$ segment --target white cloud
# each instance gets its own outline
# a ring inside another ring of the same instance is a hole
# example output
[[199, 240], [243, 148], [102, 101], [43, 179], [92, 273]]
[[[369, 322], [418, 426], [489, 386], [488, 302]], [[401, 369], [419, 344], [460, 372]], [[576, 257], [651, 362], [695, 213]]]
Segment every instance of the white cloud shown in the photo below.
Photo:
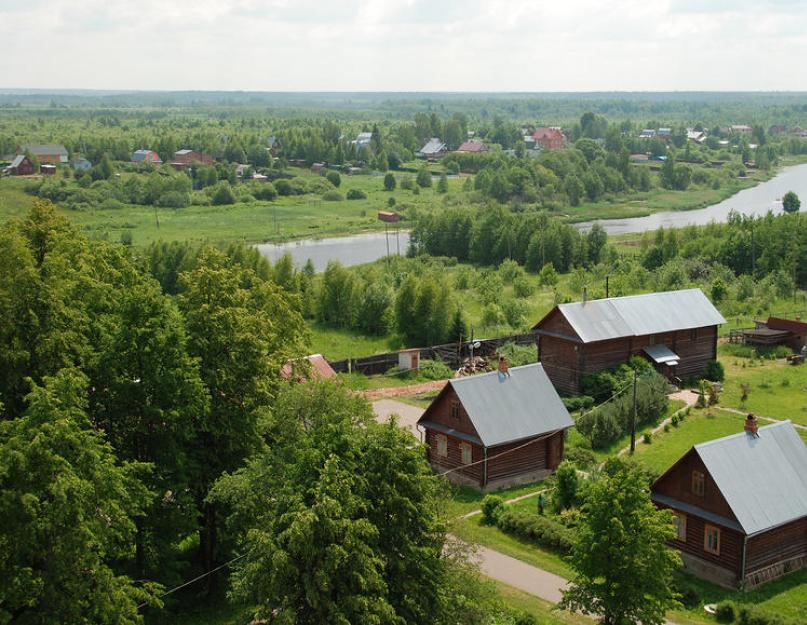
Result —
[[166, 89], [473, 91], [638, 90], [807, 90], [807, 76], [796, 63], [807, 56], [807, 4], [801, 0], [461, 0], [178, 0], [90, 0], [0, 1], [0, 39], [12, 53], [0, 56], [0, 87]]

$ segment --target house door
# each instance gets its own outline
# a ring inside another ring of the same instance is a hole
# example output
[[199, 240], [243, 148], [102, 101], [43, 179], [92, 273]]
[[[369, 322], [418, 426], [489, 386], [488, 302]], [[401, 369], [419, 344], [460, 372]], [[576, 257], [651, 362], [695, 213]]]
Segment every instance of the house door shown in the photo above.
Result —
[[411, 368], [414, 369], [418, 369], [419, 365], [419, 354], [416, 352], [412, 354], [411, 359]]

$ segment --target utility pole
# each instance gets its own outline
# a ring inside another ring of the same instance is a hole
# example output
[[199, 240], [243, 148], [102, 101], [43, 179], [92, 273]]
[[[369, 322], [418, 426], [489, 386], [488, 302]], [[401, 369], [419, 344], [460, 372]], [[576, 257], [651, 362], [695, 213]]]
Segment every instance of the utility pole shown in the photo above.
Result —
[[606, 295], [604, 296], [607, 298], [609, 298], [609, 275], [606, 275], [605, 288]]
[[635, 448], [635, 435], [637, 412], [637, 385], [638, 373], [636, 369], [634, 369], [633, 392], [633, 405], [631, 425], [630, 454], [633, 455]]

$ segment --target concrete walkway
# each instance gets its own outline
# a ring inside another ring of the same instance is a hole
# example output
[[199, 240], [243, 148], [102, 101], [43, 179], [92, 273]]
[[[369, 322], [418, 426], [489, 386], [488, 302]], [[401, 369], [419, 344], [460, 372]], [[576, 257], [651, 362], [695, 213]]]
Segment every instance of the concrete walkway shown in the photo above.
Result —
[[416, 426], [418, 420], [425, 410], [402, 402], [389, 399], [382, 399], [373, 402], [372, 406], [376, 416], [376, 420], [380, 423], [387, 423], [392, 415], [398, 415], [398, 425], [408, 430], [420, 441], [420, 433]]
[[519, 589], [532, 595], [557, 604], [562, 598], [562, 591], [568, 584], [568, 580], [554, 574], [521, 561], [486, 547], [479, 546], [474, 556], [481, 571], [484, 575]]

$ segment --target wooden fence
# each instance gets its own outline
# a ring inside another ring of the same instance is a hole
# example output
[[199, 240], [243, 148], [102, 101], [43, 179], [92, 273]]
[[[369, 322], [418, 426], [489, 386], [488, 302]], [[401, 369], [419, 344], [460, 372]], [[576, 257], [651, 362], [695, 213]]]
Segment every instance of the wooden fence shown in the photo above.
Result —
[[[357, 372], [367, 375], [382, 374], [399, 364], [399, 351], [359, 358], [352, 358], [329, 363], [336, 373], [342, 373], [350, 371]], [[471, 342], [456, 342], [447, 344], [425, 347], [420, 349], [420, 359], [426, 359], [439, 360], [453, 369], [459, 368], [463, 360], [471, 355]], [[479, 343], [479, 347], [473, 350], [475, 355], [490, 356], [495, 353], [499, 346], [509, 342], [523, 346], [536, 344], [537, 335], [533, 332], [505, 336], [486, 339], [475, 339], [474, 343]]]

